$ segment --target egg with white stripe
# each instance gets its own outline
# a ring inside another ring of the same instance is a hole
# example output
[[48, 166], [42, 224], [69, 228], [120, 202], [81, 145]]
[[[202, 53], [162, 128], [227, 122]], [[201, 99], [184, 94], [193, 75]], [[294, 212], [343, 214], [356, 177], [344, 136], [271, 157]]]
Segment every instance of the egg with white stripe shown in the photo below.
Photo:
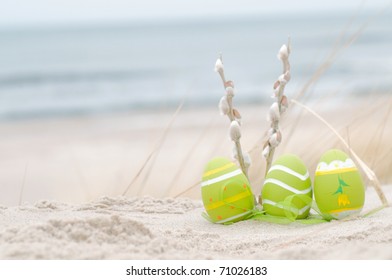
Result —
[[340, 219], [360, 212], [364, 204], [365, 198], [365, 188], [360, 174], [355, 164], [342, 150], [333, 149], [328, 151], [322, 156], [315, 172], [314, 187], [315, 198], [318, 208], [323, 214], [336, 219]]
[[[308, 170], [302, 160], [298, 156], [291, 154], [287, 154], [278, 158], [273, 164], [269, 170], [264, 182], [262, 190], [262, 202], [264, 211], [269, 215], [278, 216], [286, 216], [285, 211], [290, 211], [298, 219], [302, 219], [307, 217], [310, 211], [312, 195], [312, 188]], [[285, 205], [285, 200], [291, 197], [289, 206]]]
[[240, 221], [247, 218], [252, 214], [254, 207], [254, 197], [250, 188], [250, 185], [248, 180], [241, 170], [232, 162], [226, 158], [218, 157], [208, 162], [205, 168], [202, 180], [201, 187], [202, 200], [206, 211], [209, 218], [212, 222], [222, 224]]

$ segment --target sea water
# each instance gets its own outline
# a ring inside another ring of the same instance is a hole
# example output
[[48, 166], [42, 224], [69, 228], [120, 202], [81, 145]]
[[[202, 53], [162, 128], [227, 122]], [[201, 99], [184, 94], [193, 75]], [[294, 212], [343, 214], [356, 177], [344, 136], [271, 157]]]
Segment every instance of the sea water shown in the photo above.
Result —
[[342, 95], [389, 91], [392, 85], [392, 25], [390, 13], [357, 15], [353, 14], [272, 16], [265, 16], [246, 18], [203, 18], [192, 20], [149, 22], [132, 22], [120, 24], [101, 24], [86, 26], [47, 26], [0, 30], [0, 119], [20, 119], [36, 117], [67, 116], [78, 114], [98, 114], [104, 112], [117, 112], [147, 108], [166, 108], [177, 105], [184, 99], [187, 106], [215, 106], [224, 92], [219, 76], [213, 71], [216, 59], [222, 54], [227, 78], [236, 82], [236, 103], [270, 102], [273, 84], [283, 69], [276, 56], [280, 47], [291, 37], [292, 49], [291, 57], [292, 79], [286, 88], [289, 97], [299, 93], [324, 62], [328, 61], [327, 67], [315, 84], [308, 88], [307, 93], [312, 99], [334, 92]]

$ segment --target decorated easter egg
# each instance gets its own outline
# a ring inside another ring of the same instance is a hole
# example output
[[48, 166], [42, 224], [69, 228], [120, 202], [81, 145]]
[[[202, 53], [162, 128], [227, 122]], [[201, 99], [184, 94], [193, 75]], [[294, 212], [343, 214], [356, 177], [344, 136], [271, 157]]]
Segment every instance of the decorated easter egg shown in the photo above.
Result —
[[300, 219], [306, 218], [308, 215], [310, 210], [312, 198], [312, 188], [308, 170], [303, 162], [297, 155], [287, 154], [280, 157], [273, 163], [266, 176], [262, 190], [262, 202], [264, 211], [269, 215], [278, 216], [291, 216]]
[[232, 162], [225, 158], [218, 157], [213, 159], [206, 165], [203, 176], [201, 186], [202, 200], [206, 211], [209, 218], [212, 222], [221, 224], [235, 222], [245, 219], [251, 214], [254, 207], [254, 197], [250, 188], [250, 185], [246, 177], [240, 169]]
[[336, 219], [340, 219], [346, 217], [351, 214], [359, 213], [364, 205], [365, 193], [364, 185], [359, 172], [353, 161], [343, 152], [336, 149], [334, 149], [327, 152], [322, 156], [315, 172], [314, 187], [315, 199], [318, 207], [321, 212], [326, 215]]

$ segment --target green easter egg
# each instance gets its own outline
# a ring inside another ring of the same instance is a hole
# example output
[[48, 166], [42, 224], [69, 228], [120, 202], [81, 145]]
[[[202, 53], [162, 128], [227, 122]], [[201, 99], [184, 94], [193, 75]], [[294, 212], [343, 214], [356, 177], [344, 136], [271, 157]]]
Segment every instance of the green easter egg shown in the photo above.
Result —
[[[265, 179], [262, 191], [262, 199], [263, 207], [267, 214], [275, 216], [287, 216], [285, 210], [291, 212], [298, 219], [302, 219], [308, 216], [311, 207], [312, 191], [311, 182], [308, 171], [305, 165], [297, 155], [287, 154], [278, 158], [271, 167]], [[284, 205], [285, 200], [290, 198], [290, 205]]]
[[232, 162], [225, 158], [218, 157], [213, 159], [206, 165], [203, 176], [201, 186], [202, 200], [206, 211], [209, 217], [213, 222], [223, 224], [223, 223], [236, 222], [245, 219], [251, 214], [254, 207], [254, 198], [248, 180], [241, 170]]
[[315, 172], [314, 187], [315, 199], [318, 207], [321, 212], [336, 219], [341, 219], [350, 215], [358, 213], [361, 211], [364, 204], [365, 196], [365, 189], [359, 172], [353, 161], [343, 152], [336, 149], [334, 149], [327, 152], [322, 156]]

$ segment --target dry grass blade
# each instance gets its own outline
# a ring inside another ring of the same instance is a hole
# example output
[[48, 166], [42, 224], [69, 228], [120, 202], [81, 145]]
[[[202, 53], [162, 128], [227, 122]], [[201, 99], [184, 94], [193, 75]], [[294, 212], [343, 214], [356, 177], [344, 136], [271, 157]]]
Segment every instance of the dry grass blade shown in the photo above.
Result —
[[373, 185], [381, 201], [384, 206], [388, 206], [389, 205], [384, 193], [383, 192], [381, 188], [381, 186], [377, 177], [375, 174], [363, 161], [352, 149], [344, 139], [336, 130], [336, 129], [317, 113], [307, 106], [295, 100], [291, 100], [292, 103], [295, 104], [304, 109], [310, 113], [318, 119], [325, 125], [335, 134], [345, 147], [349, 150], [351, 154], [359, 165], [370, 181], [373, 182]]
[[198, 182], [190, 186], [181, 192], [174, 196], [174, 198], [177, 198], [184, 194], [192, 189], [196, 187], [200, 184], [201, 184], [201, 181], [198, 181]]
[[344, 43], [340, 48], [336, 47], [333, 50], [324, 63], [317, 69], [309, 80], [303, 87], [300, 91], [295, 98], [298, 99], [302, 98], [308, 90], [312, 84], [313, 84], [328, 70], [335, 60], [340, 52], [347, 48], [360, 37], [363, 32], [370, 23], [370, 19], [369, 21], [365, 23], [347, 40]]
[[[308, 92], [309, 88], [319, 80], [326, 71], [330, 68], [334, 61], [341, 52], [353, 44], [361, 35], [373, 19], [379, 15], [376, 14], [366, 22], [352, 35], [345, 41], [343, 39], [345, 36], [355, 17], [355, 15], [351, 18], [346, 26], [342, 31], [340, 35], [336, 41], [334, 46], [331, 52], [324, 62], [320, 65], [306, 84], [302, 87], [298, 93], [294, 98], [298, 100], [304, 97], [304, 95]], [[291, 126], [289, 131], [288, 131], [287, 135], [292, 135], [295, 130], [296, 130], [298, 125], [298, 120], [302, 117], [299, 115], [296, 122]], [[384, 11], [380, 12], [383, 13]]]
[[80, 185], [81, 189], [83, 189], [86, 201], [87, 200], [88, 201], [93, 197], [90, 191], [91, 187], [90, 189], [87, 179], [83, 172], [79, 162], [71, 145], [69, 145], [68, 150], [69, 150], [69, 154], [72, 166], [74, 170]]
[[164, 139], [162, 139], [162, 140], [156, 149], [152, 157], [151, 158], [151, 163], [145, 173], [145, 175], [141, 182], [141, 183], [138, 187], [138, 189], [136, 195], [138, 196], [142, 195], [142, 192], [146, 185], [150, 177], [152, 171], [156, 162], [156, 160], [158, 156], [164, 141]]
[[27, 173], [29, 162], [26, 162], [24, 173], [23, 177], [22, 182], [21, 188], [19, 196], [19, 201], [18, 205], [20, 206], [22, 203], [23, 196], [25, 185], [25, 184]]
[[380, 144], [384, 135], [385, 130], [387, 122], [389, 118], [392, 111], [392, 101], [389, 105], [389, 107], [386, 114], [385, 113], [384, 119], [380, 122], [380, 126], [378, 128], [379, 134], [377, 144], [375, 145], [376, 149], [374, 154], [371, 166], [374, 168], [377, 156], [378, 157]]
[[[222, 136], [222, 138], [218, 137], [216, 142], [215, 145], [211, 145], [211, 150], [208, 157], [210, 158], [213, 157], [222, 146], [223, 139], [227, 137], [226, 136]], [[186, 188], [182, 191], [174, 196], [174, 198], [176, 198], [183, 195], [184, 194], [197, 187], [200, 186], [201, 182], [201, 180], [197, 181], [197, 182]]]
[[160, 139], [158, 140], [150, 154], [147, 157], [142, 166], [137, 173], [125, 190], [121, 195], [125, 196], [144, 170], [148, 163], [159, 148], [165, 139], [167, 135], [177, 116], [181, 110], [184, 104], [184, 99], [179, 105], [165, 129]]
[[171, 189], [179, 179], [181, 175], [186, 168], [186, 167], [190, 160], [196, 152], [201, 142], [207, 134], [208, 132], [211, 128], [213, 124], [212, 118], [208, 126], [205, 126], [203, 130], [192, 146], [192, 147], [184, 157], [184, 158], [181, 163], [180, 166], [177, 171], [170, 183], [168, 187], [169, 193], [171, 193]]

